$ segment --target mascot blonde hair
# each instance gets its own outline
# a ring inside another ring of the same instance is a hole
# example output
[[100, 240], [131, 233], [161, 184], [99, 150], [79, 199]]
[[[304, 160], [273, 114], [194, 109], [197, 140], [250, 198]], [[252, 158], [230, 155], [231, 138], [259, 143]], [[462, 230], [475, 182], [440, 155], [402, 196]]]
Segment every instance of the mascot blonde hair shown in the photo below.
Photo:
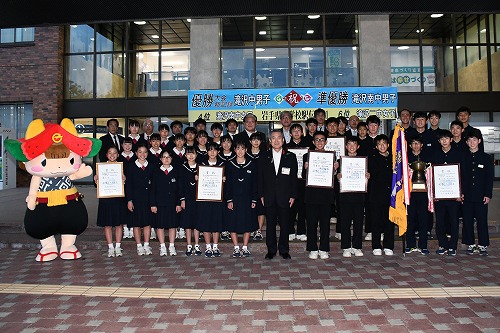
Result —
[[[39, 119], [34, 120], [28, 125], [25, 139], [13, 140], [5, 140], [5, 145], [8, 151], [18, 160], [24, 163], [26, 171], [32, 175], [29, 191], [26, 201], [27, 207], [24, 222], [25, 229], [28, 235], [40, 240], [42, 246], [35, 260], [40, 262], [53, 260], [58, 257], [69, 260], [81, 258], [81, 254], [75, 245], [76, 236], [84, 232], [88, 224], [88, 217], [86, 208], [82, 200], [82, 196], [71, 181], [92, 175], [92, 169], [81, 161], [83, 157], [93, 157], [99, 152], [101, 145], [101, 140], [89, 138], [79, 138], [75, 127], [71, 121], [65, 118], [59, 124], [45, 124]], [[55, 234], [61, 234], [61, 246], [59, 252], [55, 238]]]

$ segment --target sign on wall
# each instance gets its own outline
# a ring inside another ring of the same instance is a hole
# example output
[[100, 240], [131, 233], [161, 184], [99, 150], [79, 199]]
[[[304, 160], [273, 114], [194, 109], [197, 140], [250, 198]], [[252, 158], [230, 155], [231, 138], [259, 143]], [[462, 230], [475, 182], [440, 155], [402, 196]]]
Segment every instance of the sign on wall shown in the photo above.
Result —
[[190, 90], [188, 94], [188, 114], [189, 122], [193, 122], [200, 117], [208, 122], [223, 122], [231, 118], [241, 121], [246, 114], [251, 113], [256, 115], [259, 122], [279, 121], [279, 114], [284, 111], [291, 111], [294, 121], [304, 121], [313, 116], [316, 109], [320, 108], [324, 109], [328, 117], [335, 116], [344, 116], [348, 119], [351, 115], [355, 115], [364, 120], [370, 115], [376, 115], [382, 119], [397, 119], [397, 105], [398, 99], [396, 87], [351, 87], [345, 88], [334, 87], [330, 88], [292, 88], [258, 89], [203, 90]]

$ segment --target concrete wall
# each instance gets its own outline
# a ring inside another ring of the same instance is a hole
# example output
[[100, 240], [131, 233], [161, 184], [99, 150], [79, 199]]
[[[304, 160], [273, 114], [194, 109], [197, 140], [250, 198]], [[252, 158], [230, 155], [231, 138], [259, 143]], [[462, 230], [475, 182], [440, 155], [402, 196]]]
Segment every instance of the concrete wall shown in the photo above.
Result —
[[220, 19], [192, 19], [190, 37], [191, 41], [190, 60], [191, 58], [190, 75], [190, 89], [217, 89], [221, 88], [221, 84], [220, 80], [221, 74], [220, 53], [221, 39], [220, 33], [221, 27]]
[[0, 103], [13, 103], [18, 102], [33, 103], [33, 118], [40, 118], [47, 122], [59, 122], [62, 116], [63, 88], [63, 27], [36, 27], [33, 45], [6, 47], [0, 48]]

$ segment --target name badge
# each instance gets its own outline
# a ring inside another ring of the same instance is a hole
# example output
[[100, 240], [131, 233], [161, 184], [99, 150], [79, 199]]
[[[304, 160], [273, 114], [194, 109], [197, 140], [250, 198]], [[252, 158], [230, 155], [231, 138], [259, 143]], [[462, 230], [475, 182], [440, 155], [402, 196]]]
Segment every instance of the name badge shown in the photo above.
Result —
[[479, 169], [480, 168], [484, 168], [484, 165], [480, 164], [478, 164]]
[[430, 143], [428, 143], [427, 146], [432, 146], [432, 144]]
[[282, 169], [282, 174], [286, 175], [290, 175], [290, 168], [284, 167]]

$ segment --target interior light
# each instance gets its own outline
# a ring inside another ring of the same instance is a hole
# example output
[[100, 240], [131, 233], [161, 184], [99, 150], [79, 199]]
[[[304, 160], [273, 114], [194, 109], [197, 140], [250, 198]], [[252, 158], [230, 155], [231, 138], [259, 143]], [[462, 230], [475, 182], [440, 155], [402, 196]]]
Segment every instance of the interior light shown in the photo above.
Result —
[[484, 28], [479, 32], [483, 33], [486, 33], [486, 28]]
[[185, 20], [189, 23], [191, 23], [192, 19], [191, 21], [191, 18], [189, 18]]
[[268, 18], [265, 16], [256, 16], [255, 19], [256, 20], [260, 21], [265, 20]]
[[303, 47], [302, 50], [305, 51], [312, 51], [313, 49], [313, 47]]
[[439, 18], [443, 16], [444, 16], [444, 14], [440, 14], [434, 13], [436, 14], [431, 14], [430, 17], [433, 18]]
[[159, 36], [155, 34], [156, 35], [151, 35], [151, 38], [156, 39], [160, 38], [159, 37]]
[[265, 48], [256, 48], [256, 52], [261, 52], [265, 51]]
[[416, 32], [416, 33], [420, 33], [424, 32], [424, 28], [420, 29], [421, 30], [417, 29]]
[[257, 56], [256, 59], [274, 59], [277, 57], [275, 56]]
[[311, 19], [316, 19], [320, 18], [320, 15], [308, 15], [308, 18]]
[[399, 45], [398, 50], [406, 50], [410, 48], [409, 46], [400, 46]]
[[307, 34], [314, 34], [314, 30], [307, 30]]
[[355, 33], [358, 33], [358, 29], [355, 29]]
[[133, 22], [137, 25], [145, 25], [146, 23], [146, 21], [135, 21]]
[[259, 35], [266, 35], [266, 31], [259, 31]]
[[354, 50], [357, 50], [357, 48], [358, 47], [354, 46], [353, 45], [352, 50], [356, 51]]

